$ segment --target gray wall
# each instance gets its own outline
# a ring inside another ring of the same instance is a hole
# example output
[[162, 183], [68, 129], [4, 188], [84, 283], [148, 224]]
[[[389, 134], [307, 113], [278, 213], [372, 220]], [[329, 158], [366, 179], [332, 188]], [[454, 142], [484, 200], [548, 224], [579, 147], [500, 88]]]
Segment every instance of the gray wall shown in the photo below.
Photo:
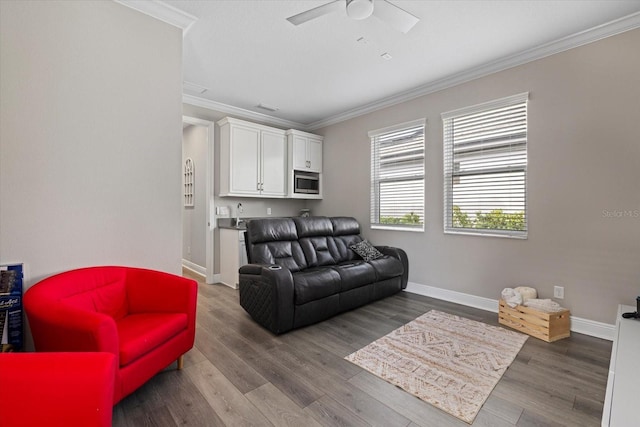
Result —
[[[323, 201], [308, 203], [316, 214], [332, 215], [343, 214], [356, 216], [364, 225], [363, 231], [374, 243], [396, 245], [405, 249], [410, 257], [410, 281], [497, 300], [503, 288], [524, 285], [535, 286], [543, 298], [553, 297], [553, 285], [565, 286], [565, 298], [562, 302], [575, 316], [613, 324], [618, 303], [635, 304], [635, 297], [640, 294], [640, 115], [640, 30], [635, 30], [406, 102], [319, 130], [324, 135], [325, 197]], [[525, 240], [443, 234], [443, 161], [441, 113], [526, 91], [530, 92], [529, 111], [528, 172], [529, 239]], [[366, 132], [418, 118], [426, 118], [426, 224], [424, 233], [377, 231], [369, 229], [370, 148]]]
[[25, 261], [28, 277], [27, 286], [49, 275], [77, 267], [110, 264], [138, 266], [181, 273], [181, 65], [182, 35], [179, 29], [111, 1], [24, 2], [0, 1], [0, 122], [0, 261]]
[[208, 129], [204, 126], [189, 125], [183, 129], [183, 168], [185, 159], [191, 158], [194, 165], [194, 207], [183, 207], [183, 239], [182, 258], [206, 269], [206, 206], [207, 202], [206, 187], [206, 162], [208, 141], [207, 137]]

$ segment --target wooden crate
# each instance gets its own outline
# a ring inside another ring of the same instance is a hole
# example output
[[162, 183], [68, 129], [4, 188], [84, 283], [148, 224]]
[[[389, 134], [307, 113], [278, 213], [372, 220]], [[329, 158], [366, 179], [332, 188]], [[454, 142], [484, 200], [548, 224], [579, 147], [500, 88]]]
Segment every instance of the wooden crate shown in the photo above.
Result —
[[566, 310], [550, 313], [542, 312], [529, 307], [519, 305], [513, 308], [506, 304], [505, 300], [499, 300], [499, 323], [550, 343], [570, 336], [570, 311]]

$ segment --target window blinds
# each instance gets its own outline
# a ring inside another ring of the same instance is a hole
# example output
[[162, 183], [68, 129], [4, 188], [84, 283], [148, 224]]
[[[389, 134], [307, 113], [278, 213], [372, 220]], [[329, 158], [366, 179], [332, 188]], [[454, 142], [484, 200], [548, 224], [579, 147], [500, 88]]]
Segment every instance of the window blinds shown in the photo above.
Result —
[[369, 133], [371, 140], [371, 221], [372, 227], [394, 227], [423, 229], [424, 213], [424, 120], [413, 122]]
[[528, 92], [484, 104], [442, 114], [444, 134], [444, 218], [445, 232], [464, 232], [526, 238], [527, 232], [526, 176], [527, 164], [527, 106]]

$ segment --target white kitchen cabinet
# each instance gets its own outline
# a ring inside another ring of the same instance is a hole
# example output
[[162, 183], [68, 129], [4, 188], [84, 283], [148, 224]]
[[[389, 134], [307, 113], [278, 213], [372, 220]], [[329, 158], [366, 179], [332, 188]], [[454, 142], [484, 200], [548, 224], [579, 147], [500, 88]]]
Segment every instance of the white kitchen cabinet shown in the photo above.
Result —
[[220, 196], [259, 197], [267, 197], [284, 198], [287, 194], [287, 144], [285, 132], [281, 130], [236, 119], [226, 118], [218, 122], [220, 129]]
[[295, 170], [322, 173], [322, 150], [323, 138], [320, 136], [295, 130], [288, 130], [286, 133], [287, 137], [289, 154], [289, 168]]

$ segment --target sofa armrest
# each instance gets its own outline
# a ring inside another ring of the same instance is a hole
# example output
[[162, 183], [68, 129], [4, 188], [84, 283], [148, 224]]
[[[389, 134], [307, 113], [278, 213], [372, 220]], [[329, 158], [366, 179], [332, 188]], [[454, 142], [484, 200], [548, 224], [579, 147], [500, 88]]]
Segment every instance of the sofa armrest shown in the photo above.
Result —
[[406, 288], [408, 281], [409, 267], [408, 262], [408, 258], [405, 251], [399, 248], [388, 246], [375, 246], [383, 255], [387, 255], [395, 258], [401, 261], [404, 271], [402, 277], [401, 288], [404, 289]]
[[59, 302], [56, 306], [30, 305], [26, 307], [26, 311], [36, 350], [40, 352], [107, 352], [119, 356], [119, 345], [117, 329], [113, 318], [105, 314], [69, 306]]
[[111, 426], [113, 409], [114, 384], [116, 373], [116, 356], [105, 353], [0, 353], [0, 376], [2, 383], [0, 390], [0, 422], [5, 426], [85, 426], [106, 427]]
[[127, 300], [129, 313], [165, 312], [195, 314], [197, 298], [197, 282], [191, 279], [159, 271], [135, 268], [128, 268], [126, 280]]
[[239, 272], [239, 289], [240, 305], [251, 315], [254, 320], [275, 334], [283, 333], [293, 328], [294, 306], [294, 290], [292, 273], [287, 269], [277, 266], [272, 266], [252, 264], [240, 267]]

